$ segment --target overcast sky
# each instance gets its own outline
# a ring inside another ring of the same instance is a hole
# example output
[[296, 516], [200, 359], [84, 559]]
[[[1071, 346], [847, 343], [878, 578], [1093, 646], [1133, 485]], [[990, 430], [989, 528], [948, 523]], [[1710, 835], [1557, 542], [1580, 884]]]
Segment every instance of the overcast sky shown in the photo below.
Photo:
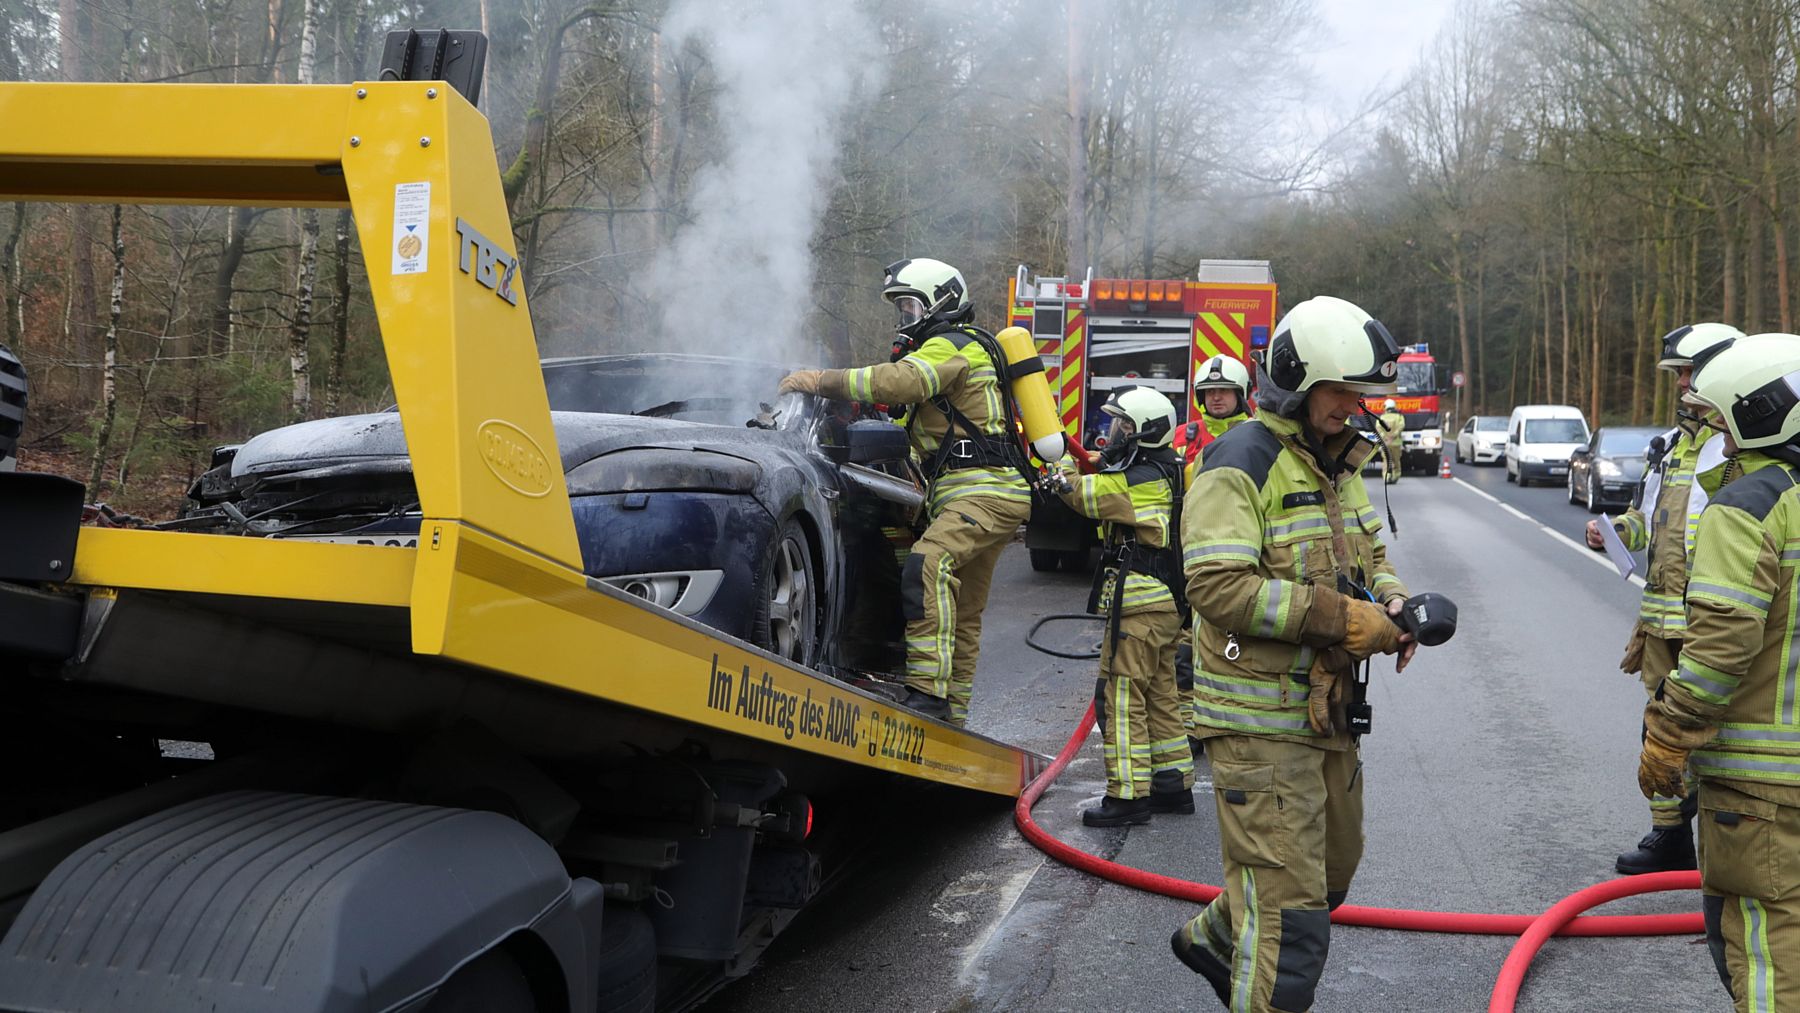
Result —
[[1335, 38], [1322, 41], [1312, 56], [1325, 112], [1342, 114], [1353, 110], [1364, 95], [1380, 85], [1390, 89], [1399, 84], [1418, 57], [1420, 49], [1431, 40], [1454, 5], [1448, 0], [1318, 0], [1318, 10]]

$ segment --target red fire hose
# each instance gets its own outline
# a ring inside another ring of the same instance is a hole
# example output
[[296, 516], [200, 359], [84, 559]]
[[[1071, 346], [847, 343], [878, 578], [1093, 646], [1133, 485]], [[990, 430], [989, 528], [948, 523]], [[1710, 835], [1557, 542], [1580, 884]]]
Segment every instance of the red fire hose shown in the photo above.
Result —
[[[1642, 893], [1700, 888], [1698, 872], [1661, 873], [1606, 881], [1572, 894], [1539, 916], [1424, 911], [1343, 905], [1331, 914], [1332, 923], [1399, 930], [1467, 934], [1515, 935], [1520, 937], [1503, 964], [1490, 1001], [1489, 1013], [1510, 1013], [1532, 958], [1550, 936], [1635, 936], [1698, 934], [1704, 931], [1700, 913], [1620, 916], [1577, 916], [1588, 909], [1619, 898]], [[1157, 874], [1111, 862], [1072, 846], [1048, 833], [1032, 819], [1031, 809], [1079, 751], [1094, 723], [1094, 709], [1090, 707], [1053, 763], [1023, 791], [1015, 807], [1015, 819], [1024, 837], [1052, 858], [1077, 869], [1123, 885], [1197, 903], [1208, 903], [1220, 892], [1219, 887]]]

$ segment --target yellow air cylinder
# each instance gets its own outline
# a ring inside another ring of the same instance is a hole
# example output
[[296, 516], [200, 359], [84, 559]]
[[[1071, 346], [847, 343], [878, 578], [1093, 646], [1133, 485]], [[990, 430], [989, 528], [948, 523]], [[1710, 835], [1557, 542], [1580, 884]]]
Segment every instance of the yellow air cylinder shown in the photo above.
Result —
[[995, 337], [1006, 360], [1006, 374], [1010, 381], [1014, 400], [1018, 407], [1025, 435], [1039, 459], [1050, 463], [1058, 460], [1065, 451], [1065, 434], [1055, 408], [1042, 361], [1037, 354], [1035, 344], [1029, 331], [1022, 327], [1012, 326], [1000, 331]]

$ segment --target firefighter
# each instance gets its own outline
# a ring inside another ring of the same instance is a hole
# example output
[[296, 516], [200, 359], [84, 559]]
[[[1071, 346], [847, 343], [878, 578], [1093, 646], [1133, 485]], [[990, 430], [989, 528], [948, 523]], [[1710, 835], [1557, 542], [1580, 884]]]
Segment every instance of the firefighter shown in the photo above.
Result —
[[[1720, 455], [1716, 429], [1701, 425], [1694, 408], [1681, 400], [1690, 392], [1695, 358], [1743, 336], [1739, 329], [1720, 323], [1701, 323], [1677, 328], [1664, 337], [1659, 368], [1672, 372], [1678, 406], [1676, 427], [1659, 438], [1640, 496], [1648, 511], [1637, 505], [1612, 521], [1623, 543], [1634, 552], [1648, 549], [1648, 564], [1639, 613], [1620, 665], [1622, 671], [1639, 674], [1647, 693], [1653, 694], [1676, 665], [1686, 627], [1682, 596], [1687, 583], [1690, 540], [1708, 496], [1693, 483], [1703, 450], [1709, 459]], [[1626, 875], [1696, 868], [1691, 822], [1695, 810], [1691, 790], [1649, 800], [1651, 828], [1634, 849], [1617, 856], [1616, 871]], [[1598, 519], [1588, 522], [1586, 536], [1590, 548], [1604, 548]]]
[[1251, 379], [1249, 371], [1243, 362], [1229, 356], [1217, 355], [1200, 364], [1193, 387], [1195, 398], [1203, 409], [1201, 418], [1187, 423], [1182, 429], [1186, 438], [1183, 448], [1183, 455], [1188, 465], [1186, 480], [1191, 483], [1202, 448], [1249, 417]]
[[906, 707], [960, 725], [966, 720], [978, 656], [983, 611], [998, 556], [1030, 512], [1031, 490], [1021, 469], [1024, 461], [1012, 429], [1011, 394], [995, 364], [1001, 356], [991, 337], [973, 326], [974, 307], [961, 272], [941, 261], [919, 258], [899, 261], [886, 269], [883, 296], [898, 314], [892, 361], [860, 368], [794, 371], [782, 379], [779, 391], [809, 393], [842, 400], [909, 406], [906, 427], [930, 482], [926, 503], [926, 528], [910, 549], [902, 575], [902, 599], [906, 625]]
[[1196, 730], [1208, 749], [1223, 856], [1224, 891], [1170, 940], [1176, 956], [1210, 983], [1221, 1001], [1235, 1011], [1309, 1011], [1328, 949], [1329, 911], [1343, 903], [1362, 852], [1362, 784], [1358, 740], [1348, 728], [1354, 666], [1376, 654], [1396, 654], [1403, 669], [1416, 646], [1394, 621], [1408, 592], [1390, 567], [1360, 470], [1376, 446], [1346, 423], [1362, 411], [1361, 396], [1392, 388], [1398, 351], [1386, 328], [1352, 303], [1323, 295], [1295, 305], [1279, 322], [1258, 382], [1259, 413], [1210, 445], [1184, 502], [1182, 538], [1187, 594], [1196, 616]]
[[1193, 814], [1193, 768], [1174, 671], [1176, 648], [1183, 623], [1179, 552], [1175, 544], [1177, 500], [1182, 487], [1182, 461], [1169, 445], [1176, 428], [1175, 408], [1168, 398], [1150, 387], [1132, 385], [1115, 389], [1100, 409], [1111, 420], [1098, 474], [1082, 475], [1067, 457], [1061, 465], [1064, 482], [1058, 493], [1077, 512], [1104, 523], [1106, 556], [1092, 610], [1107, 617], [1095, 703], [1103, 738], [1108, 787], [1101, 803], [1083, 812], [1083, 823], [1092, 827], [1149, 823], [1152, 813]]
[[1383, 467], [1385, 483], [1390, 485], [1398, 482], [1402, 469], [1403, 434], [1405, 427], [1405, 417], [1398, 411], [1395, 399], [1389, 398], [1385, 401], [1379, 420], [1380, 437], [1383, 445]]
[[1765, 334], [1746, 337], [1698, 360], [1691, 397], [1702, 406], [1707, 426], [1720, 429], [1728, 461], [1695, 477], [1712, 497], [1698, 521], [1685, 591], [1686, 628], [1677, 665], [1646, 707], [1638, 779], [1649, 799], [1681, 796], [1689, 770], [1698, 775], [1699, 859], [1706, 933], [1714, 963], [1739, 1012], [1800, 1009], [1800, 714], [1792, 649], [1800, 630], [1795, 559], [1800, 537], [1800, 335]]
[[[1202, 448], [1234, 427], [1250, 418], [1249, 411], [1252, 382], [1249, 370], [1242, 361], [1228, 356], [1216, 355], [1201, 364], [1195, 373], [1194, 394], [1204, 413], [1201, 420], [1191, 421], [1182, 428], [1189, 438], [1185, 450], [1186, 468], [1184, 486], [1190, 485], [1199, 468]], [[1192, 696], [1192, 633], [1189, 629], [1178, 649], [1176, 659], [1176, 677], [1178, 688], [1186, 698], [1184, 708], [1184, 725], [1188, 732], [1190, 751], [1196, 758], [1203, 752], [1203, 743], [1193, 735]]]

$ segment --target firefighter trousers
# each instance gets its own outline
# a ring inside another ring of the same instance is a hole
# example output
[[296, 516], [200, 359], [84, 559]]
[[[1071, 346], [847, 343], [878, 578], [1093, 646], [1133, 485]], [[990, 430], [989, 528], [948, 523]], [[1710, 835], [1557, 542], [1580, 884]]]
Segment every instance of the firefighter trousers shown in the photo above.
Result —
[[[1639, 632], [1633, 636], [1643, 636], [1641, 677], [1647, 693], [1653, 698], [1662, 681], [1675, 670], [1682, 641], [1666, 639], [1658, 635]], [[1684, 825], [1691, 817], [1693, 811], [1691, 799], [1697, 783], [1690, 769], [1685, 779], [1688, 791], [1687, 797], [1654, 796], [1649, 803], [1652, 826], [1658, 828], [1670, 828]]]
[[1303, 1013], [1311, 1008], [1328, 953], [1330, 911], [1343, 902], [1363, 852], [1363, 806], [1360, 755], [1358, 749], [1331, 749], [1255, 735], [1228, 735], [1207, 739], [1223, 855], [1224, 891], [1184, 928], [1192, 942], [1209, 950], [1233, 972], [1230, 1009], [1239, 1013]]
[[1167, 610], [1137, 612], [1120, 616], [1118, 636], [1102, 654], [1095, 709], [1103, 736], [1108, 796], [1127, 800], [1147, 797], [1152, 791], [1173, 792], [1192, 789], [1195, 770], [1183, 720], [1184, 702], [1175, 683], [1175, 653], [1182, 626], [1179, 614], [1171, 605]]
[[1030, 500], [1017, 501], [985, 496], [966, 496], [947, 503], [911, 548], [902, 575], [902, 599], [906, 628], [906, 682], [909, 687], [949, 701], [951, 720], [960, 726], [966, 719], [979, 652], [982, 618], [994, 570], [1001, 552], [1030, 513]]
[[1733, 999], [1736, 1013], [1765, 1013], [1800, 1010], [1800, 808], [1778, 804], [1745, 792], [1727, 783], [1708, 778], [1699, 784], [1699, 853], [1706, 937], [1717, 971]]

